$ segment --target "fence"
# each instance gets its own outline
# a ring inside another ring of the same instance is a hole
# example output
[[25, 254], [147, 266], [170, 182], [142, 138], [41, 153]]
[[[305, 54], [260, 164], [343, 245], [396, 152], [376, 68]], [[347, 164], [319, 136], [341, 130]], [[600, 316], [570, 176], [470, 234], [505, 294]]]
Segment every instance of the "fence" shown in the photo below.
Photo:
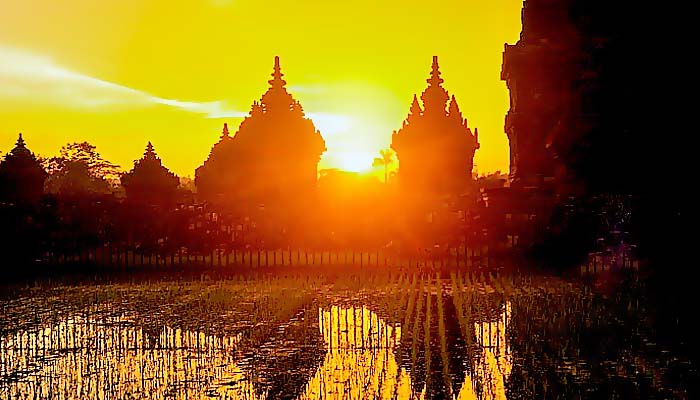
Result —
[[70, 254], [48, 253], [41, 262], [48, 265], [89, 264], [107, 268], [162, 268], [199, 266], [223, 268], [230, 267], [247, 267], [262, 268], [282, 266], [341, 266], [374, 267], [384, 266], [399, 267], [460, 267], [464, 268], [481, 267], [493, 268], [503, 266], [503, 258], [490, 253], [487, 246], [474, 248], [464, 247], [450, 249], [439, 254], [422, 254], [402, 255], [387, 251], [346, 251], [334, 250], [316, 251], [305, 249], [263, 249], [227, 250], [217, 249], [207, 252], [191, 253], [185, 248], [171, 252], [116, 249], [110, 246], [105, 246]]
[[582, 275], [590, 275], [608, 271], [631, 270], [639, 270], [639, 261], [635, 254], [635, 250], [633, 246], [625, 246], [610, 247], [602, 251], [593, 252], [589, 253], [586, 263], [579, 268]]

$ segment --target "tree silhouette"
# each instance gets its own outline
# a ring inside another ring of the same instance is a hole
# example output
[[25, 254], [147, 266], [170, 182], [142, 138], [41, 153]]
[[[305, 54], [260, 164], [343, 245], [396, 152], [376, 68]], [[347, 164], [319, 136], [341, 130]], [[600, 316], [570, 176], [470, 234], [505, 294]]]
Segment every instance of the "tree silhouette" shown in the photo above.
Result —
[[100, 178], [110, 181], [118, 179], [121, 173], [120, 166], [103, 159], [101, 155], [97, 152], [96, 147], [88, 142], [75, 142], [64, 145], [61, 149], [58, 157], [53, 157], [48, 159], [47, 170], [50, 173], [62, 168], [66, 162], [72, 162], [79, 161], [85, 163], [91, 175]]
[[121, 174], [119, 166], [102, 158], [95, 146], [87, 142], [65, 144], [61, 149], [59, 156], [52, 157], [44, 160], [44, 167], [49, 174], [49, 179], [47, 183], [47, 191], [54, 193], [69, 194], [110, 193], [110, 185], [116, 183]]
[[392, 150], [388, 149], [384, 150], [380, 150], [380, 157], [374, 158], [373, 163], [373, 167], [384, 167], [384, 182], [387, 183], [388, 181], [388, 169], [389, 165], [393, 163], [393, 156], [394, 154]]

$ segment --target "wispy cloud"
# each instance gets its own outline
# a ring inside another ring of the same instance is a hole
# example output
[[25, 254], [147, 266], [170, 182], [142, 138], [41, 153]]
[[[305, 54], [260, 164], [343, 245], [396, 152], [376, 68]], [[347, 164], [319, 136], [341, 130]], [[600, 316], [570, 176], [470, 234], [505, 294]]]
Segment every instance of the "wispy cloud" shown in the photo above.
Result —
[[190, 112], [203, 114], [209, 118], [240, 117], [247, 116], [247, 112], [231, 109], [223, 101], [195, 102], [164, 98], [142, 91], [72, 71], [57, 64], [51, 58], [0, 45], [0, 98], [6, 98], [53, 104], [74, 108], [97, 109], [110, 107], [137, 108], [159, 104]]
[[319, 85], [291, 85], [287, 87], [291, 92], [296, 93], [300, 93], [316, 95], [324, 93], [328, 89], [325, 89]]
[[[143, 91], [100, 79], [65, 68], [50, 58], [14, 48], [0, 45], [0, 98], [79, 109], [96, 111], [120, 109], [133, 109], [159, 105], [203, 115], [208, 118], [237, 118], [244, 117], [249, 113], [228, 107], [225, 101], [198, 102], [164, 98]], [[329, 142], [329, 146], [355, 129], [358, 121], [355, 116], [320, 111], [325, 99], [321, 85], [289, 87], [291, 91], [315, 97], [317, 101], [310, 101], [318, 106], [317, 111], [306, 113]]]

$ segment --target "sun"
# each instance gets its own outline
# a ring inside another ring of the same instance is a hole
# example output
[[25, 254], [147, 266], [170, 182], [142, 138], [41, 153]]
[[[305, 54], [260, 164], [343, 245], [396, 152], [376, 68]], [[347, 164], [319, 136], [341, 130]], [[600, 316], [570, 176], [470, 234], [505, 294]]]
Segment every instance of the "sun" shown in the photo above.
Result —
[[334, 164], [340, 169], [347, 171], [362, 173], [371, 172], [372, 168], [372, 164], [374, 157], [374, 152], [370, 149], [361, 151], [359, 150], [337, 152], [334, 156]]
[[367, 121], [367, 114], [361, 110], [351, 110], [342, 115], [336, 114], [310, 113], [310, 117], [323, 136], [326, 144], [327, 149], [322, 157], [319, 168], [335, 168], [346, 171], [360, 173], [373, 173], [373, 159], [378, 156], [380, 149], [387, 147], [386, 138], [386, 131], [392, 131], [383, 124], [378, 124]]

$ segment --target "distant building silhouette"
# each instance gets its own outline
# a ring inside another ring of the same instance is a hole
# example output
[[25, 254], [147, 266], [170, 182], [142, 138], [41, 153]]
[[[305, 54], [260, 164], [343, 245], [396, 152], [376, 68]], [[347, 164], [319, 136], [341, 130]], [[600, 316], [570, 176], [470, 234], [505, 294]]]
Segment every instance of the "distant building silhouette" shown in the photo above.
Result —
[[4, 158], [0, 164], [0, 202], [15, 203], [34, 203], [39, 201], [43, 195], [44, 185], [47, 175], [40, 163], [34, 155], [26, 146], [21, 133], [20, 132], [16, 145]]
[[461, 112], [454, 96], [450, 97], [442, 85], [437, 56], [432, 61], [432, 69], [427, 87], [421, 95], [423, 108], [415, 95], [408, 116], [400, 130], [393, 132], [391, 148], [397, 153], [399, 164], [399, 183], [405, 189], [421, 193], [432, 192], [441, 194], [456, 193], [465, 188], [471, 182], [474, 155], [479, 146], [477, 130], [472, 132]]
[[315, 187], [317, 178], [317, 166], [321, 155], [326, 149], [324, 140], [310, 119], [306, 118], [301, 105], [286, 89], [278, 57], [276, 57], [270, 86], [259, 102], [255, 101], [248, 116], [243, 120], [236, 135], [232, 138], [225, 123], [220, 140], [213, 147], [207, 160], [196, 171], [195, 183], [200, 197], [213, 202], [229, 202], [235, 199], [246, 199], [263, 203], [284, 197], [288, 201], [307, 192]]
[[121, 180], [122, 185], [125, 189], [128, 201], [149, 205], [157, 205], [166, 206], [173, 203], [176, 197], [179, 181], [178, 177], [162, 165], [161, 159], [156, 155], [152, 143], [149, 141], [144, 154], [142, 158], [134, 162], [134, 166], [132, 170], [122, 175]]

